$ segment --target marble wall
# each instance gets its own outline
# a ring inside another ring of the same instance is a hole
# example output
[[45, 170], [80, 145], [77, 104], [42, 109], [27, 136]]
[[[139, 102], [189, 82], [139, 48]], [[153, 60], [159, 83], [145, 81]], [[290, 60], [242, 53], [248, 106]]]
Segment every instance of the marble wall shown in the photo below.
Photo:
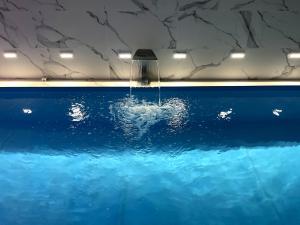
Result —
[[[47, 77], [51, 79], [95, 79], [108, 80], [129, 79], [131, 61], [119, 60], [116, 54], [120, 51], [134, 51], [139, 48], [151, 48], [158, 56], [162, 80], [234, 80], [247, 79], [252, 80], [263, 79], [300, 79], [300, 60], [292, 60], [287, 58], [286, 54], [291, 51], [299, 51], [300, 47], [300, 0], [142, 0], [0, 0], [0, 52], [15, 49], [20, 53], [18, 59], [10, 60], [0, 57], [0, 79], [31, 78]], [[234, 60], [229, 57], [231, 51], [237, 49], [244, 49], [247, 54], [245, 60]], [[63, 60], [58, 57], [61, 50], [73, 50], [76, 57], [72, 60]], [[174, 50], [185, 51], [189, 54], [187, 59], [178, 61], [171, 58]]]

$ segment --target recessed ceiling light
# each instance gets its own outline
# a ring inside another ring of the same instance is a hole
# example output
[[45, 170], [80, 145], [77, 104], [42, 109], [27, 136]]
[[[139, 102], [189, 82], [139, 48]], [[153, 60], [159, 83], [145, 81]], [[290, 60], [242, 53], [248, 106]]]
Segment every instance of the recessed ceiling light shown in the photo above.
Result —
[[173, 58], [176, 59], [186, 59], [187, 58], [187, 54], [184, 52], [174, 52], [173, 54]]
[[244, 59], [246, 55], [245, 52], [232, 52], [230, 56], [232, 59]]
[[65, 59], [73, 59], [74, 57], [74, 53], [70, 51], [64, 51], [60, 52], [60, 58]]
[[127, 52], [123, 52], [118, 54], [119, 59], [131, 59], [132, 58], [132, 54], [128, 52], [126, 53]]
[[293, 53], [289, 53], [288, 56], [289, 59], [300, 59], [300, 52], [291, 52]]
[[7, 59], [14, 59], [18, 57], [17, 52], [15, 51], [7, 51], [3, 53], [3, 57]]

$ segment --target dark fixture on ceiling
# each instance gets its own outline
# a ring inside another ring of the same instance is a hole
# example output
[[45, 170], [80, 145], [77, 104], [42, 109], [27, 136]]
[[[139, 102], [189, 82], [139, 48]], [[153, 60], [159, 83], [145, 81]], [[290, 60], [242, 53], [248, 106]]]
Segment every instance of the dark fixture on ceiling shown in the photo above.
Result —
[[158, 60], [154, 52], [150, 49], [138, 49], [135, 53], [132, 60], [139, 61], [140, 65], [140, 81], [142, 85], [149, 85], [151, 78], [152, 76], [153, 78], [153, 69], [150, 68], [154, 66], [150, 66], [153, 65], [153, 61], [155, 61], [156, 68], [157, 66], [157, 60]]

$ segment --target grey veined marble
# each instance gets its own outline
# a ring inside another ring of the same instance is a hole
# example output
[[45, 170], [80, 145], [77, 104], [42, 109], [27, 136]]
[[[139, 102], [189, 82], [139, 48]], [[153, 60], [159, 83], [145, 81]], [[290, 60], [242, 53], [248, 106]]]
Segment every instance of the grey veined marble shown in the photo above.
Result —
[[[46, 0], [0, 0], [0, 48], [1, 52], [14, 49], [18, 51], [19, 59], [9, 60], [0, 57], [0, 78], [10, 79], [21, 78], [36, 78], [47, 77], [51, 79], [92, 79], [111, 80], [128, 79], [130, 75], [130, 61], [118, 59], [118, 51], [134, 51], [139, 48], [152, 48], [159, 59], [161, 78], [167, 80], [231, 80], [300, 79], [300, 60], [292, 60], [287, 58], [287, 53], [300, 50], [300, 0], [201, 0], [197, 1], [185, 0]], [[230, 58], [230, 52], [236, 49], [244, 49], [246, 53], [246, 58], [242, 60], [234, 60]], [[75, 58], [71, 60], [63, 60], [58, 57], [61, 50], [73, 50]], [[186, 51], [188, 56], [185, 60], [174, 60], [171, 55], [176, 51]]]

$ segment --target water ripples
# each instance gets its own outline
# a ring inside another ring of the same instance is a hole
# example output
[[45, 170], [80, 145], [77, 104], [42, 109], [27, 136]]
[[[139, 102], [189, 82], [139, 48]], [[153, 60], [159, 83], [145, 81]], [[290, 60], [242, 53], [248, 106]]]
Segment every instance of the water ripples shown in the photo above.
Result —
[[178, 98], [173, 98], [165, 100], [160, 105], [155, 102], [151, 102], [143, 100], [139, 100], [134, 98], [125, 98], [113, 103], [109, 107], [110, 113], [117, 127], [121, 127], [121, 128], [126, 135], [135, 136], [136, 138], [140, 138], [147, 133], [150, 127], [162, 121], [166, 121], [168, 126], [176, 128], [181, 127], [185, 122], [188, 116], [188, 108], [186, 103], [182, 100]]

